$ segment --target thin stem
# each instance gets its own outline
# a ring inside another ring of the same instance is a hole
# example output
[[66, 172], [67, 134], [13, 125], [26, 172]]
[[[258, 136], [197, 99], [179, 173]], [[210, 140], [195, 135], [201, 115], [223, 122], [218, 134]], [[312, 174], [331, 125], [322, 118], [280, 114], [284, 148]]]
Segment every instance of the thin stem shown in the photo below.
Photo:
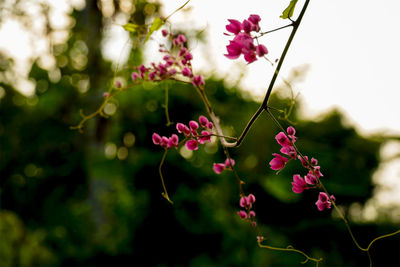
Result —
[[191, 0], [186, 1], [182, 6], [181, 6], [172, 13], [165, 18], [164, 21], [166, 21], [172, 16], [179, 11], [185, 7]]
[[166, 126], [169, 126], [173, 124], [174, 123], [170, 121], [169, 113], [168, 108], [169, 95], [168, 93], [169, 89], [168, 87], [168, 83], [166, 83], [165, 88], [165, 101], [164, 105], [165, 113], [167, 121]]
[[280, 27], [279, 27], [275, 29], [260, 33], [259, 37], [258, 35], [257, 38], [260, 37], [261, 37], [269, 33], [271, 33], [285, 28], [293, 26], [293, 23], [290, 23], [290, 24]]
[[173, 201], [169, 198], [162, 173], [162, 167], [164, 163], [166, 156], [168, 152], [168, 149], [165, 149], [165, 151], [163, 155], [160, 163], [159, 166], [158, 171], [159, 169], [159, 174], [161, 181], [164, 192], [163, 191], [162, 195], [169, 203], [173, 204]]
[[[242, 186], [244, 183], [240, 178], [237, 173], [235, 168], [234, 168], [233, 164], [230, 164], [231, 169], [238, 183], [240, 196], [244, 196], [243, 186]], [[227, 148], [223, 146], [223, 149], [225, 154], [227, 158], [229, 163], [233, 162], [232, 161], [232, 160], [229, 153], [228, 148]]]
[[283, 248], [275, 247], [267, 245], [262, 245], [261, 242], [258, 242], [259, 247], [262, 248], [271, 249], [269, 250], [284, 251], [295, 252], [300, 254], [304, 256], [307, 259], [301, 263], [304, 264], [308, 262], [310, 260], [316, 262], [316, 266], [318, 266], [318, 263], [322, 261], [323, 259], [321, 258], [317, 259], [309, 256], [305, 253], [299, 250], [292, 248], [294, 247]]

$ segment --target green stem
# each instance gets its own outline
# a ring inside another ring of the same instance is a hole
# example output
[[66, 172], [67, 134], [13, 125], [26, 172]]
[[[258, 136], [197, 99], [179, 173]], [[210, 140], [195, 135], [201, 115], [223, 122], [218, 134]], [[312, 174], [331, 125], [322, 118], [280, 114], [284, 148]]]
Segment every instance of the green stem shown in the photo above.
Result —
[[307, 259], [301, 263], [304, 264], [308, 262], [310, 260], [316, 262], [316, 266], [318, 266], [319, 262], [320, 262], [324, 259], [321, 258], [317, 259], [309, 256], [305, 253], [302, 251], [293, 248], [287, 247], [289, 248], [283, 248], [275, 247], [267, 245], [262, 245], [261, 242], [258, 242], [258, 244], [260, 248], [264, 248], [277, 251], [285, 251], [294, 252], [298, 253], [302, 255]]
[[164, 163], [166, 156], [168, 152], [168, 151], [166, 148], [165, 151], [163, 155], [160, 163], [159, 166], [158, 171], [159, 169], [159, 174], [161, 181], [164, 192], [163, 191], [162, 195], [169, 203], [173, 204], [173, 201], [169, 198], [162, 173], [162, 167]]
[[172, 16], [179, 11], [185, 7], [191, 0], [186, 1], [182, 6], [181, 6], [172, 13], [165, 18], [164, 21], [166, 21]]
[[259, 37], [258, 35], [257, 38], [260, 37], [261, 37], [269, 33], [271, 33], [285, 28], [293, 26], [293, 23], [286, 25], [275, 29], [260, 33]]
[[167, 121], [166, 126], [169, 126], [173, 124], [174, 123], [170, 121], [169, 113], [168, 108], [169, 96], [168, 92], [169, 90], [168, 85], [166, 82], [165, 89], [165, 103], [164, 105], [165, 113]]

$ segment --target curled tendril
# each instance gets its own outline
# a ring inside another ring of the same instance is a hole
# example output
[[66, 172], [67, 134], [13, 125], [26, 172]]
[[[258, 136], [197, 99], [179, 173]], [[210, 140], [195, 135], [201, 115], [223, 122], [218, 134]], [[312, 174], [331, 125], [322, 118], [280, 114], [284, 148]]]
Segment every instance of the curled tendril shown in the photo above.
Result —
[[296, 249], [292, 246], [290, 245], [285, 248], [275, 247], [267, 245], [264, 245], [261, 243], [266, 240], [264, 240], [262, 241], [258, 241], [258, 245], [259, 247], [276, 251], [285, 251], [298, 253], [304, 256], [305, 258], [305, 260], [300, 264], [304, 264], [308, 262], [308, 261], [312, 261], [316, 263], [316, 266], [318, 266], [319, 262], [320, 262], [324, 259], [323, 258], [319, 258], [319, 259], [308, 256], [306, 253], [300, 250]]

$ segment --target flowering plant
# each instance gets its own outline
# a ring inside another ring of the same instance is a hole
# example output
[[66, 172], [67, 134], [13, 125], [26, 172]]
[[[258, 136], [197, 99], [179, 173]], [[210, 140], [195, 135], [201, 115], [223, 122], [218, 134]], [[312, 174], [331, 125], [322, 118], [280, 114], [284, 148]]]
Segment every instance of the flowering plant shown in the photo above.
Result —
[[[318, 190], [318, 195], [315, 202], [315, 209], [322, 211], [334, 208], [346, 226], [352, 239], [357, 247], [368, 254], [373, 243], [378, 239], [400, 233], [399, 231], [373, 239], [366, 248], [360, 246], [353, 234], [348, 221], [337, 205], [335, 196], [329, 193], [323, 182], [323, 175], [317, 159], [303, 155], [297, 146], [299, 139], [296, 135], [296, 130], [292, 125], [285, 129], [271, 111], [269, 100], [272, 90], [292, 41], [298, 29], [310, 1], [306, 0], [297, 18], [293, 21], [292, 17], [297, 1], [292, 1], [282, 14], [282, 18], [290, 21], [289, 24], [273, 30], [263, 32], [260, 25], [261, 17], [256, 14], [250, 14], [248, 18], [241, 22], [235, 19], [228, 19], [228, 23], [225, 28], [228, 33], [224, 34], [232, 38], [226, 46], [227, 53], [223, 56], [229, 59], [239, 59], [242, 55], [248, 65], [259, 59], [264, 58], [271, 62], [267, 57], [268, 53], [267, 47], [259, 42], [260, 38], [271, 32], [290, 27], [292, 30], [281, 56], [276, 65], [275, 71], [262, 102], [249, 121], [239, 137], [232, 137], [224, 135], [219, 119], [206, 95], [206, 83], [202, 75], [196, 73], [192, 65], [193, 55], [188, 47], [188, 39], [183, 33], [175, 34], [170, 30], [162, 29], [161, 33], [167, 43], [159, 44], [158, 52], [163, 55], [161, 63], [152, 62], [149, 66], [142, 65], [134, 67], [131, 73], [131, 82], [137, 84], [144, 81], [155, 82], [170, 80], [191, 84], [200, 97], [205, 107], [205, 113], [196, 120], [192, 119], [187, 123], [177, 122], [174, 131], [169, 137], [153, 132], [151, 139], [154, 145], [161, 147], [164, 151], [158, 170], [163, 188], [163, 196], [168, 202], [173, 203], [168, 193], [162, 170], [168, 151], [183, 147], [190, 151], [196, 151], [202, 146], [212, 142], [218, 140], [227, 159], [222, 163], [214, 163], [209, 167], [217, 174], [221, 174], [224, 170], [231, 171], [238, 184], [239, 191], [237, 216], [244, 221], [249, 223], [257, 233], [256, 238], [259, 247], [273, 250], [288, 251], [298, 253], [304, 256], [306, 261], [312, 261], [318, 264], [323, 258], [314, 258], [299, 250], [292, 247], [275, 247], [264, 244], [265, 239], [258, 225], [255, 209], [256, 197], [253, 193], [246, 194], [244, 188], [244, 181], [240, 178], [235, 168], [237, 163], [230, 155], [229, 149], [239, 146], [256, 120], [265, 111], [280, 130], [275, 139], [281, 147], [278, 153], [272, 153], [273, 157], [266, 165], [278, 174], [292, 161], [298, 162], [307, 171], [302, 175], [297, 173], [293, 174], [292, 191], [296, 194], [301, 194], [309, 190]], [[104, 106], [112, 97], [124, 89], [118, 81], [109, 91], [104, 93], [105, 101], [98, 111], [88, 116], [84, 116], [81, 122], [76, 128], [81, 129], [85, 121], [97, 114], [101, 114]], [[156, 18], [148, 30], [147, 39], [164, 25], [170, 16], [164, 19]], [[168, 124], [170, 124], [167, 109], [166, 111]]]

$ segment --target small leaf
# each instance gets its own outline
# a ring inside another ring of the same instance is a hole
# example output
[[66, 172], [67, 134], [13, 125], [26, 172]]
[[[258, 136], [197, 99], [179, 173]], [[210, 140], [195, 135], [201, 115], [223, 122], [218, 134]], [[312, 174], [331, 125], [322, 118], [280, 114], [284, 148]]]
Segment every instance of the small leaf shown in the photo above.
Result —
[[147, 32], [146, 42], [149, 39], [153, 32], [154, 32], [160, 29], [165, 22], [165, 21], [160, 18], [161, 17], [156, 17], [153, 22], [149, 29], [148, 34]]
[[136, 32], [136, 31], [139, 26], [135, 24], [131, 23], [126, 23], [128, 24], [123, 25], [123, 27], [125, 30], [133, 33]]
[[280, 18], [285, 19], [287, 19], [293, 16], [293, 13], [296, 5], [298, 1], [299, 0], [291, 0], [291, 1], [288, 7], [285, 9], [280, 17]]

